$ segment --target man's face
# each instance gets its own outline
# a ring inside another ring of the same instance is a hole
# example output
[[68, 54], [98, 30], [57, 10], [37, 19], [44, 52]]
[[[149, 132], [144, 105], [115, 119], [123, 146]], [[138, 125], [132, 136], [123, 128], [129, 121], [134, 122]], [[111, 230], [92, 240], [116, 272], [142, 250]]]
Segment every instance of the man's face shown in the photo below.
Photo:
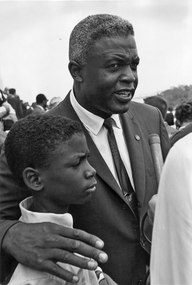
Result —
[[84, 203], [89, 200], [96, 189], [96, 177], [95, 179], [96, 172], [94, 168], [89, 164], [88, 159], [89, 152], [86, 140], [84, 134], [74, 134], [69, 141], [58, 147], [58, 149], [55, 154], [50, 154], [50, 165], [48, 168], [39, 170], [42, 181], [44, 185], [44, 189], [41, 195], [41, 201], [40, 205], [45, 209], [54, 213], [64, 213], [69, 204], [80, 204]]
[[133, 36], [130, 35], [126, 37], [103, 38], [96, 42], [90, 51], [87, 59], [87, 63], [82, 68], [82, 79], [80, 93], [75, 95], [80, 104], [93, 113], [104, 118], [116, 113], [123, 113], [127, 111], [129, 107], [129, 104], [134, 94], [138, 83], [137, 70], [137, 66], [139, 62], [139, 58], [137, 52], [136, 44]]

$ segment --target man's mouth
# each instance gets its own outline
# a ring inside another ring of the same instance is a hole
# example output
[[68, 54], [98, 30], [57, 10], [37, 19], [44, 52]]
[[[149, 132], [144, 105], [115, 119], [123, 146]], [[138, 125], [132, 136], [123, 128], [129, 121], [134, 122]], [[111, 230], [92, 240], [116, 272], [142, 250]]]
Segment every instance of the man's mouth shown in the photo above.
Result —
[[114, 94], [118, 100], [120, 100], [124, 102], [130, 101], [132, 99], [134, 91], [133, 93], [133, 90], [123, 89], [122, 90], [116, 91], [115, 90]]

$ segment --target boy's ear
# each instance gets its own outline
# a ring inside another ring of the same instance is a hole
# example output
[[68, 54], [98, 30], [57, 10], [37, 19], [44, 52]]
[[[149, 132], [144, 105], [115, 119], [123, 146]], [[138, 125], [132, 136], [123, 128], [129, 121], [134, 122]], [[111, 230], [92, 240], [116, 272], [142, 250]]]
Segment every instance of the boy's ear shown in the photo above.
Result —
[[68, 69], [69, 69], [71, 75], [75, 81], [81, 82], [83, 81], [82, 72], [82, 66], [78, 63], [75, 61], [70, 61], [68, 65]]
[[38, 170], [31, 167], [28, 167], [23, 170], [23, 179], [28, 188], [35, 191], [40, 191], [42, 190], [44, 186]]

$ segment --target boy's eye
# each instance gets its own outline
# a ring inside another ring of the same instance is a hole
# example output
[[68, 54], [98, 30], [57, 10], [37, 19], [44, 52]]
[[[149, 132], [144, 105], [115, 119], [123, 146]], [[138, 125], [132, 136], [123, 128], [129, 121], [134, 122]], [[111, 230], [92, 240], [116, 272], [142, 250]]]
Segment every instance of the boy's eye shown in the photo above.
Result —
[[85, 160], [86, 162], [89, 157], [90, 155], [91, 154], [87, 153], [85, 155], [80, 157], [80, 158], [75, 161], [74, 162], [72, 166], [73, 167], [75, 167], [73, 168], [80, 166]]
[[80, 158], [79, 161], [78, 159], [75, 163], [74, 161], [74, 164], [72, 165], [74, 168], [79, 166], [81, 162]]

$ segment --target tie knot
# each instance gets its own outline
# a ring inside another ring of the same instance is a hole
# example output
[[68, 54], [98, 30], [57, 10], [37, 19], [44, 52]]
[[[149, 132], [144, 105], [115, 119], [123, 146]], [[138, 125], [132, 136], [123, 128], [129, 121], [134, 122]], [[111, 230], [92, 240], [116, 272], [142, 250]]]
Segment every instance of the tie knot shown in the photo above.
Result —
[[110, 117], [106, 119], [105, 119], [103, 124], [108, 130], [112, 130], [112, 127], [114, 123], [114, 119]]

